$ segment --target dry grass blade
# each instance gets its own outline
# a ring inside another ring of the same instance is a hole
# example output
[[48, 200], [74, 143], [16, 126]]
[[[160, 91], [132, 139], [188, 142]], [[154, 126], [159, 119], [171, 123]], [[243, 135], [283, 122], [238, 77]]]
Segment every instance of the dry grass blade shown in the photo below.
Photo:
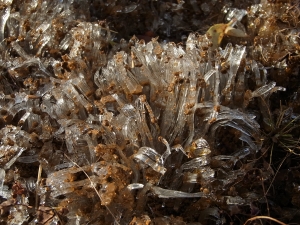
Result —
[[269, 187], [265, 193], [264, 195], [266, 196], [268, 193], [277, 175], [279, 171], [285, 160], [289, 157], [291, 153], [288, 153], [284, 158], [280, 164], [271, 182]]
[[256, 216], [254, 217], [249, 219], [243, 224], [245, 225], [249, 224], [247, 223], [253, 221], [260, 219], [265, 219], [273, 221], [278, 223], [279, 224], [283, 225], [287, 225], [287, 224], [276, 219], [268, 216]]
[[[94, 190], [102, 203], [103, 201], [103, 200], [101, 196], [97, 190], [93, 182], [90, 178], [88, 174], [86, 173], [84, 169], [75, 162], [65, 154], [64, 155], [65, 157], [77, 167], [84, 173], [90, 182], [91, 185]], [[112, 212], [109, 207], [105, 205], [106, 208], [113, 218], [114, 218], [115, 224], [120, 225], [120, 223], [118, 222], [116, 217]]]
[[39, 207], [39, 198], [38, 191], [41, 179], [42, 169], [42, 165], [40, 164], [39, 166], [38, 175], [36, 183], [36, 187], [35, 192], [36, 192], [35, 207], [37, 210]]

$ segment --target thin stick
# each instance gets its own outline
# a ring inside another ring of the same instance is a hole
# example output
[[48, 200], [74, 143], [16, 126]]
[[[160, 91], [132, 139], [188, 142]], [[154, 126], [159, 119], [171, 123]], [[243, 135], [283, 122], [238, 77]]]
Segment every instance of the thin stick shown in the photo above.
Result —
[[[87, 173], [86, 173], [84, 169], [75, 162], [65, 154], [63, 155], [70, 161], [84, 173], [89, 180], [93, 189], [94, 189], [101, 202], [103, 202], [103, 200], [96, 188], [94, 184]], [[107, 205], [105, 205], [106, 208], [111, 215], [114, 219], [116, 223], [116, 224], [120, 225], [120, 223], [119, 223], [114, 215]]]
[[42, 171], [42, 166], [40, 163], [38, 171], [38, 175], [36, 183], [35, 194], [36, 195], [35, 198], [35, 208], [38, 209], [39, 207], [39, 200], [38, 191], [40, 183]]
[[267, 219], [278, 223], [279, 224], [284, 225], [288, 225], [286, 224], [285, 223], [278, 220], [274, 218], [267, 216], [256, 216], [254, 217], [249, 219], [243, 224], [245, 225], [249, 222], [259, 219]]
[[260, 171], [262, 176], [261, 179], [263, 189], [264, 193], [265, 200], [267, 205], [268, 215], [269, 217], [270, 215], [270, 210], [269, 206], [268, 201], [265, 190], [264, 181], [261, 169]]

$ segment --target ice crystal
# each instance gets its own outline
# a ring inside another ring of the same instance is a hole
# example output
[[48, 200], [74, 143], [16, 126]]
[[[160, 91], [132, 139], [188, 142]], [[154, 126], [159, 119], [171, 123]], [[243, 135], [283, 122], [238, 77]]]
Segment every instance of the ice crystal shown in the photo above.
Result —
[[[222, 221], [214, 205], [230, 207], [249, 205], [259, 197], [248, 195], [250, 191], [241, 189], [241, 193], [232, 194], [226, 189], [239, 183], [252, 167], [253, 156], [262, 150], [263, 135], [261, 131], [259, 116], [267, 114], [261, 106], [275, 91], [286, 91], [285, 87], [276, 85], [276, 81], [266, 81], [272, 67], [283, 69], [288, 66], [265, 52], [275, 52], [285, 57], [288, 53], [271, 45], [257, 44], [251, 47], [245, 45], [228, 43], [222, 47], [220, 38], [227, 34], [236, 37], [248, 37], [241, 21], [246, 14], [252, 22], [248, 28], [250, 36], [257, 32], [261, 38], [269, 35], [268, 22], [263, 20], [261, 26], [252, 25], [257, 12], [263, 11], [262, 5], [252, 5], [249, 12], [241, 9], [224, 7], [223, 11], [227, 14], [224, 23], [213, 25], [207, 34], [190, 33], [185, 43], [163, 42], [156, 38], [144, 41], [134, 37], [127, 41], [123, 39], [117, 44], [114, 31], [103, 21], [91, 22], [90, 13], [84, 14], [74, 1], [37, 1], [31, 0], [19, 5], [13, 1], [2, 1], [0, 17], [1, 78], [0, 85], [0, 195], [8, 199], [7, 183], [14, 182], [17, 188], [11, 188], [12, 196], [2, 207], [6, 214], [11, 214], [9, 224], [19, 224], [27, 222], [47, 223], [46, 218], [53, 224], [81, 224], [99, 221], [108, 224], [114, 222], [124, 224], [150, 217], [147, 207], [152, 210], [151, 204], [146, 205], [149, 198], [158, 198], [160, 202], [178, 198], [172, 207], [178, 212], [182, 199], [191, 198], [200, 202], [206, 199], [209, 206], [200, 208], [205, 215], [210, 215], [218, 221]], [[177, 3], [163, 4], [157, 21], [153, 21], [153, 28], [163, 27], [167, 38], [173, 30], [173, 23], [179, 23], [184, 5], [182, 0]], [[132, 14], [141, 7], [140, 2], [114, 6], [111, 0], [107, 5], [115, 15]], [[297, 30], [292, 30], [286, 40], [281, 35], [284, 31], [276, 29], [277, 38], [286, 45], [298, 44]], [[25, 176], [16, 168], [39, 165], [43, 173], [36, 174], [38, 179]], [[196, 12], [210, 13], [217, 1], [205, 2], [199, 6], [196, 1], [189, 1]], [[35, 192], [37, 214], [31, 214], [26, 191]], [[219, 33], [216, 42], [210, 40], [215, 28]], [[271, 15], [264, 13], [262, 19]], [[279, 12], [278, 17], [285, 19]], [[232, 145], [226, 145], [233, 139]], [[262, 171], [269, 175], [264, 167]]]

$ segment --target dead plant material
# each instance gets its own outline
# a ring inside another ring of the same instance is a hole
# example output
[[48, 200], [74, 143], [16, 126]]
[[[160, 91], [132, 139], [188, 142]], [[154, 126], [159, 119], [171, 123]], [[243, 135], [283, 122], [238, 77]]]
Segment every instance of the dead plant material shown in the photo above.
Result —
[[263, 219], [265, 219], [273, 221], [278, 223], [279, 224], [283, 225], [287, 225], [287, 224], [280, 221], [274, 218], [267, 216], [256, 216], [254, 217], [249, 219], [243, 224], [246, 225], [252, 221]]

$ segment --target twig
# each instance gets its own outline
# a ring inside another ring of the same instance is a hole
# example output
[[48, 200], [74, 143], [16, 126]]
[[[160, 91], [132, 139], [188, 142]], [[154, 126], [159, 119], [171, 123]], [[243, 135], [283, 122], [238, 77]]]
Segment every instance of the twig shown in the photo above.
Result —
[[40, 183], [42, 171], [42, 166], [40, 163], [38, 171], [38, 176], [37, 178], [35, 192], [36, 195], [35, 198], [36, 196], [35, 201], [35, 208], [38, 209], [39, 207], [39, 200], [38, 191]]
[[265, 190], [264, 181], [263, 175], [261, 169], [260, 171], [262, 176], [261, 179], [263, 190], [266, 203], [267, 204], [268, 216], [270, 216], [270, 210], [269, 206], [268, 201]]
[[256, 216], [254, 217], [249, 219], [243, 224], [245, 225], [249, 222], [259, 219], [267, 219], [278, 223], [279, 224], [283, 225], [287, 225], [287, 224], [276, 219], [268, 216]]

